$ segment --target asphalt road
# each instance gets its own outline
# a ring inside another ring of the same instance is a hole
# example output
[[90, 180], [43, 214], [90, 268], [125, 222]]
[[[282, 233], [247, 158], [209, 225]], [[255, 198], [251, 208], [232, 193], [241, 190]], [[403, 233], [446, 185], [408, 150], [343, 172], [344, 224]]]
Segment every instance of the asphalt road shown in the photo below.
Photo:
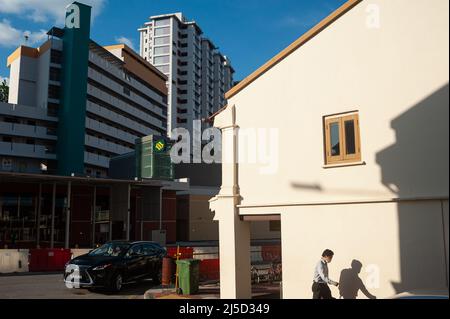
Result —
[[[96, 291], [92, 292], [84, 289], [68, 289], [63, 282], [62, 273], [56, 274], [32, 274], [10, 275], [0, 275], [0, 299], [144, 299], [145, 292], [151, 289], [158, 292], [162, 289], [156, 287], [153, 283], [151, 279], [125, 285], [119, 294], [111, 294], [105, 291]], [[273, 284], [262, 284], [253, 286], [253, 297], [256, 299], [279, 299], [279, 284], [275, 283]], [[214, 285], [213, 289], [201, 286], [201, 291], [205, 296], [201, 297], [217, 298], [219, 294], [219, 287]]]
[[124, 286], [123, 290], [118, 294], [109, 294], [105, 292], [92, 292], [82, 289], [69, 289], [64, 285], [62, 274], [17, 275], [13, 276], [0, 276], [0, 299], [143, 299], [144, 293], [148, 290], [154, 287], [152, 281], [148, 280], [138, 283], [134, 283]]

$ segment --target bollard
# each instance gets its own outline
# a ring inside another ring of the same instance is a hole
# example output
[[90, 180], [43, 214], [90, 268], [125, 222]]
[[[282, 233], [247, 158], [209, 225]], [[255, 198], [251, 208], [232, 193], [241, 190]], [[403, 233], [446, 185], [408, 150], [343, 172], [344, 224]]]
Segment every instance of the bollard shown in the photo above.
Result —
[[167, 287], [171, 284], [172, 272], [172, 267], [173, 261], [171, 257], [165, 257], [164, 259], [163, 257], [162, 270], [162, 281], [161, 283], [163, 287]]

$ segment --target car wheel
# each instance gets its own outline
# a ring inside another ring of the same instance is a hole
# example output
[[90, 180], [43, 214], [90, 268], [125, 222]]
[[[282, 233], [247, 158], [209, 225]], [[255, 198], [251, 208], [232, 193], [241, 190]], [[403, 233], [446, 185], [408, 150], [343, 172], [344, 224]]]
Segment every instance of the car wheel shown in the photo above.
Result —
[[112, 291], [117, 293], [121, 291], [123, 286], [123, 278], [121, 274], [119, 273], [114, 276], [111, 282], [111, 286], [110, 287]]

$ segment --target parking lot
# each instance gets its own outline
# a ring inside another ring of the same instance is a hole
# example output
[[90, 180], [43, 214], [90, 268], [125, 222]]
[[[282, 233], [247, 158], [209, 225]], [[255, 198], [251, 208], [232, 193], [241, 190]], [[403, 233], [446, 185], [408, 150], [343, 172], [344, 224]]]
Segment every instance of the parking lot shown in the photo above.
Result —
[[61, 273], [55, 274], [20, 275], [0, 276], [0, 299], [143, 299], [144, 293], [148, 290], [155, 287], [150, 279], [138, 283], [134, 283], [124, 286], [123, 291], [118, 294], [108, 294], [105, 292], [91, 292], [87, 290], [70, 289], [66, 288]]

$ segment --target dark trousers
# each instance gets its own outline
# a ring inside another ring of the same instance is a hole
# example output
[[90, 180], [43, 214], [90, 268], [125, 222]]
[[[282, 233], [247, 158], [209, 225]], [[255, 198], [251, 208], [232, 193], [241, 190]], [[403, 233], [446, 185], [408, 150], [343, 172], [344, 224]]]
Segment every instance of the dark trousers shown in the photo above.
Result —
[[333, 299], [332, 296], [331, 291], [328, 285], [329, 284], [322, 283], [318, 283], [314, 282], [312, 286], [313, 298], [314, 299]]

